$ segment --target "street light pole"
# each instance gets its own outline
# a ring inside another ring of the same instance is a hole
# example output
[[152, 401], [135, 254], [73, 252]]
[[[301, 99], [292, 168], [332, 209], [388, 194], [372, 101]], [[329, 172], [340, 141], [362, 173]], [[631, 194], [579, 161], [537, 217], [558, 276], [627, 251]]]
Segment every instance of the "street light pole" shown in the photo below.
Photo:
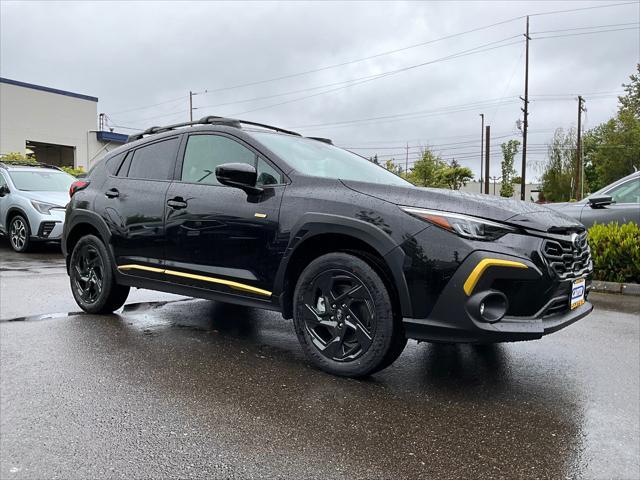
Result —
[[481, 118], [481, 139], [480, 162], [480, 172], [481, 176], [480, 181], [480, 193], [484, 192], [483, 191], [483, 167], [484, 137], [484, 114], [482, 113], [480, 114]]

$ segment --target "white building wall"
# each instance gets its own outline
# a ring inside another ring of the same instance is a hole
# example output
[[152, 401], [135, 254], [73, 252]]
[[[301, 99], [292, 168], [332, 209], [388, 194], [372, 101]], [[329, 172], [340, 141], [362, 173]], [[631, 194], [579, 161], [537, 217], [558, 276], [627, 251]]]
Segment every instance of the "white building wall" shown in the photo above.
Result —
[[102, 145], [96, 146], [95, 133], [97, 118], [97, 101], [91, 100], [0, 82], [0, 154], [12, 152], [25, 152], [25, 145], [28, 140], [33, 141], [75, 147], [75, 166], [89, 167], [88, 160]]

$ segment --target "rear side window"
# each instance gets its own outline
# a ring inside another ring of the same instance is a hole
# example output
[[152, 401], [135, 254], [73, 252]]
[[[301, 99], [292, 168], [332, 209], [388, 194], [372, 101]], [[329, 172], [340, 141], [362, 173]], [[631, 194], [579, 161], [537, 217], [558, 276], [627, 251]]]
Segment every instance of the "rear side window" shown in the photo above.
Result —
[[158, 180], [169, 180], [172, 176], [178, 145], [178, 137], [173, 138], [158, 142], [136, 149], [133, 154], [127, 176], [131, 178]]

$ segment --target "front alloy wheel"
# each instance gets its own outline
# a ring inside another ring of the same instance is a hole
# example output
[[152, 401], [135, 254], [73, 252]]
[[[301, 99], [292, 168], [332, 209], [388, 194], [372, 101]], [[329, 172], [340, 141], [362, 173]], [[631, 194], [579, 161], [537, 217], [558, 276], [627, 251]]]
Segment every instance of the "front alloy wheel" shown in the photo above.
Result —
[[354, 360], [366, 352], [371, 345], [375, 328], [375, 312], [373, 299], [362, 281], [352, 273], [344, 270], [325, 270], [314, 279], [304, 295], [304, 306], [303, 315], [305, 327], [310, 336], [315, 347], [328, 359], [340, 362]]
[[12, 220], [9, 229], [9, 238], [12, 248], [17, 252], [24, 252], [28, 250], [29, 244], [30, 230], [27, 222], [21, 215], [17, 215]]
[[406, 344], [406, 340], [399, 312], [395, 312], [387, 286], [372, 265], [360, 257], [348, 253], [336, 252], [322, 255], [311, 262], [302, 272], [297, 280], [293, 301], [294, 326], [305, 355], [318, 368], [337, 375], [352, 377], [363, 377], [387, 367], [399, 356]]

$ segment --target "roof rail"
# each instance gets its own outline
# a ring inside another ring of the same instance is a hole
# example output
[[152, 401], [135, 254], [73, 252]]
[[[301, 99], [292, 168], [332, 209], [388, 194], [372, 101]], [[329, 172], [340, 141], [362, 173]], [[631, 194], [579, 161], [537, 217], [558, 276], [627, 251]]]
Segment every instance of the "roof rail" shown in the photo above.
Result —
[[45, 168], [54, 169], [62, 171], [60, 167], [54, 165], [46, 164], [38, 162], [18, 161], [4, 160], [0, 160], [0, 166], [5, 168], [13, 166], [19, 166], [38, 167]]
[[203, 117], [199, 120], [179, 123], [163, 126], [154, 126], [147, 129], [140, 133], [129, 135], [127, 142], [128, 143], [141, 139], [146, 136], [165, 132], [177, 129], [183, 127], [201, 125], [220, 125], [239, 128], [243, 125], [248, 125], [255, 126], [297, 136], [302, 136], [298, 133], [269, 125], [243, 120], [210, 115]]

